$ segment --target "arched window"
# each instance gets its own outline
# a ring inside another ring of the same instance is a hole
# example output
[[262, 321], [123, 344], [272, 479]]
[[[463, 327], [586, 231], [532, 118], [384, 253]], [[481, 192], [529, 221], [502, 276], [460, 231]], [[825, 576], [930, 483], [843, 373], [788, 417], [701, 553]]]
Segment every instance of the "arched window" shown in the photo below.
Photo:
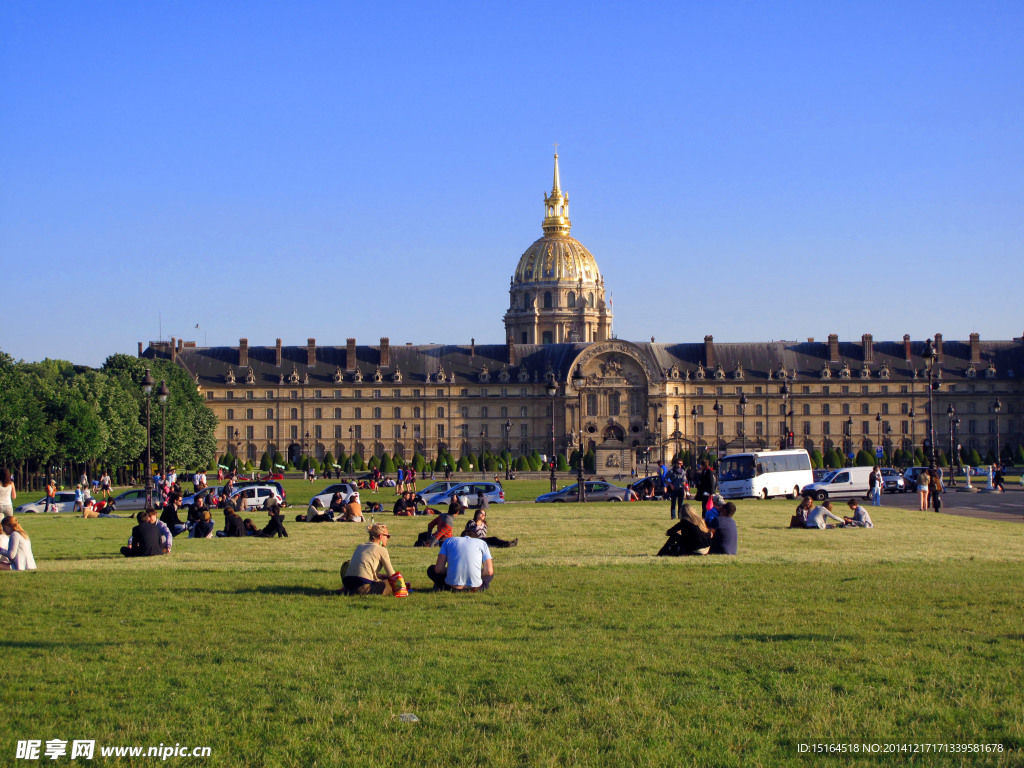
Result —
[[567, 295], [567, 308], [575, 308], [576, 304], [576, 295], [574, 291], [569, 291]]
[[552, 308], [552, 296], [550, 292], [545, 292], [543, 299], [543, 305], [546, 310]]
[[594, 295], [591, 291], [588, 295], [588, 306], [590, 307], [594, 307]]

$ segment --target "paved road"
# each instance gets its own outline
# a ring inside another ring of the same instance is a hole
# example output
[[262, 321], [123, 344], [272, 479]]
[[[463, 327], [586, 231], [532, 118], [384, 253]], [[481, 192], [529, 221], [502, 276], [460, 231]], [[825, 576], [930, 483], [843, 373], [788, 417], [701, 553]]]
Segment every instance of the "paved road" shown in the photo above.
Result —
[[[943, 496], [942, 513], [947, 514], [1020, 523], [1024, 522], [1024, 489], [1019, 486], [1008, 486], [1005, 493], [961, 492], [949, 488]], [[882, 498], [883, 505], [909, 509], [918, 509], [918, 494], [909, 492], [905, 494], [884, 494]]]

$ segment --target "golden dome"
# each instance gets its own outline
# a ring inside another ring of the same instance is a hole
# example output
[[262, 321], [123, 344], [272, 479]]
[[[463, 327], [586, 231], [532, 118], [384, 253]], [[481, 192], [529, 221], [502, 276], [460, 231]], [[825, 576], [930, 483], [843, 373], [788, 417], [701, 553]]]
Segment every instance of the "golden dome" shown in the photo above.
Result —
[[547, 234], [536, 241], [522, 254], [514, 275], [515, 284], [557, 281], [570, 281], [575, 283], [581, 280], [586, 284], [594, 284], [600, 282], [600, 275], [594, 257], [579, 241], [568, 235], [555, 235]]
[[561, 190], [557, 152], [554, 156], [553, 188], [550, 195], [544, 194], [545, 216], [542, 225], [545, 234], [528, 248], [520, 258], [513, 280], [515, 284], [560, 281], [583, 282], [589, 284], [600, 283], [600, 275], [594, 257], [579, 241], [569, 235], [571, 227], [568, 195]]

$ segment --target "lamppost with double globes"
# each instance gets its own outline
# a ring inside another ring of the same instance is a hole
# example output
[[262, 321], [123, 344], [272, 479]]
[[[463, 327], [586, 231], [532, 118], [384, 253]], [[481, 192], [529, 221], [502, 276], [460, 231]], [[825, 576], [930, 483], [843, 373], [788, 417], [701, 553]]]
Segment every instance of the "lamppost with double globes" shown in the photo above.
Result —
[[999, 421], [999, 417], [1002, 407], [1001, 401], [997, 398], [993, 406], [993, 412], [995, 413], [996, 441], [995, 462], [997, 467], [1001, 466], [1000, 428]]
[[697, 419], [698, 411], [695, 404], [691, 409], [690, 415], [691, 415], [693, 423], [693, 452], [691, 458], [691, 466], [695, 472], [697, 465]]
[[554, 401], [558, 391], [557, 385], [553, 378], [546, 383], [545, 391], [548, 396], [551, 403], [551, 417], [550, 434], [551, 454], [549, 458], [550, 478], [550, 491], [553, 492], [557, 491], [557, 483], [555, 463], [555, 424]]
[[584, 476], [584, 458], [583, 451], [584, 443], [582, 419], [583, 409], [583, 395], [582, 390], [586, 380], [583, 375], [582, 365], [578, 365], [575, 372], [573, 380], [573, 385], [576, 389], [578, 394], [578, 404], [580, 416], [579, 433], [579, 441], [577, 471], [577, 498], [578, 502], [582, 503], [586, 501], [586, 496]]
[[720, 426], [720, 419], [724, 409], [717, 399], [712, 407], [716, 414], [715, 427], [716, 444], [715, 453], [716, 465], [719, 460], [721, 453]]
[[938, 356], [932, 339], [928, 339], [926, 343], [925, 358], [927, 367], [928, 385], [928, 432], [929, 466], [932, 470], [937, 469], [934, 426], [934, 392], [936, 383], [935, 378], [935, 367]]
[[150, 398], [153, 388], [155, 382], [148, 367], [142, 380], [142, 389], [146, 403], [146, 421], [147, 441], [146, 456], [145, 479], [145, 489], [146, 509], [153, 509], [153, 486], [151, 452], [151, 421]]
[[511, 464], [510, 441], [510, 434], [513, 426], [511, 420], [508, 418], [504, 426], [505, 438], [505, 455], [504, 459], [505, 467], [505, 479], [507, 480], [511, 479]]
[[746, 451], [745, 417], [745, 410], [748, 403], [745, 393], [741, 393], [739, 401], [739, 407], [741, 418], [742, 452], [745, 453]]

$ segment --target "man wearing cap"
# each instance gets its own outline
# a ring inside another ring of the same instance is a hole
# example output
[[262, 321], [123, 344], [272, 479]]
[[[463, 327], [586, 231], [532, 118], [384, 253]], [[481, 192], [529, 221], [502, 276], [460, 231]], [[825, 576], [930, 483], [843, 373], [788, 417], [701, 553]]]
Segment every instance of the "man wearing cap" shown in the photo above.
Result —
[[677, 458], [673, 462], [673, 467], [664, 475], [665, 485], [665, 491], [670, 500], [670, 519], [676, 519], [677, 509], [681, 518], [683, 504], [686, 499], [686, 474], [683, 468], [681, 459]]
[[427, 569], [427, 574], [434, 584], [434, 590], [469, 591], [479, 591], [488, 589], [494, 574], [493, 560], [487, 544], [481, 539], [465, 537], [447, 538], [443, 543], [435, 563]]

